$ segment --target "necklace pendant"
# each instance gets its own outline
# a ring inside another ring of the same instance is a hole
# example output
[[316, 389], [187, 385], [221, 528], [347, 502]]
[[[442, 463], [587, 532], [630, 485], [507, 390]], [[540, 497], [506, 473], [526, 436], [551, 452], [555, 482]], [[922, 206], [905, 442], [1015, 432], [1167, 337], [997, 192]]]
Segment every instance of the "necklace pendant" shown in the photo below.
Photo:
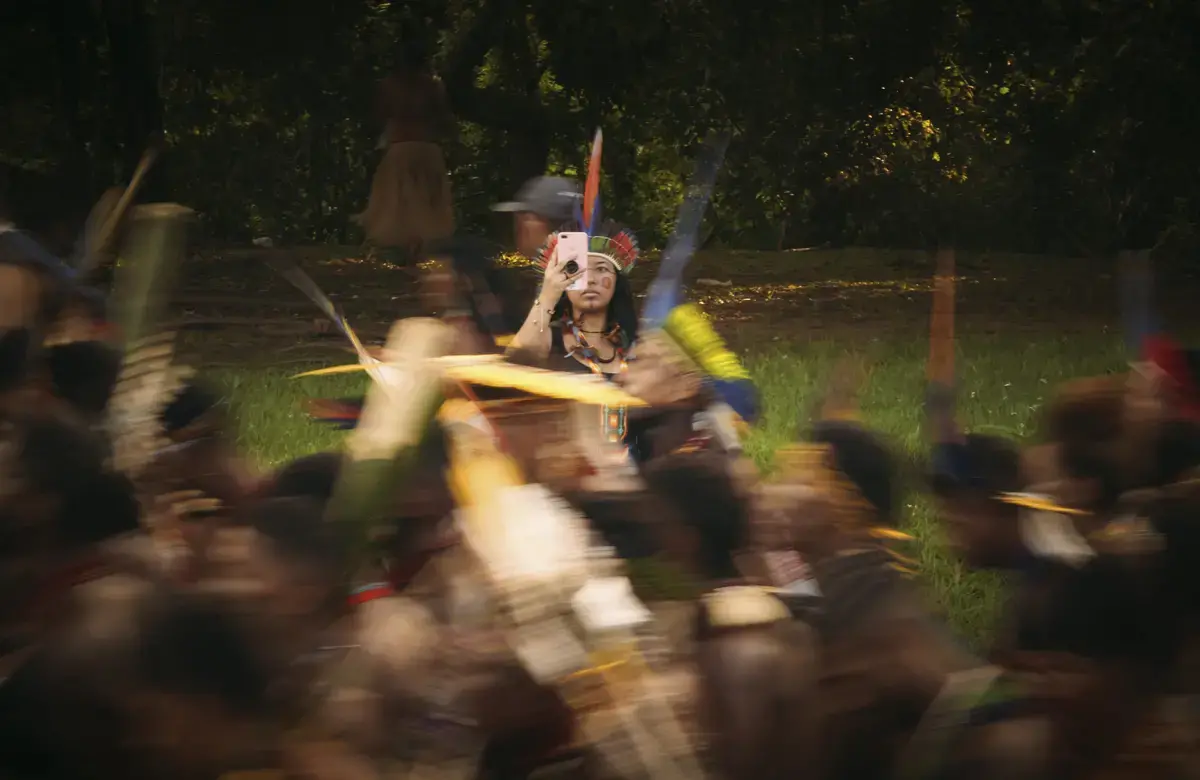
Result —
[[616, 407], [604, 406], [602, 410], [604, 421], [604, 431], [607, 437], [610, 442], [619, 443], [624, 441], [626, 434], [626, 411], [625, 407]]

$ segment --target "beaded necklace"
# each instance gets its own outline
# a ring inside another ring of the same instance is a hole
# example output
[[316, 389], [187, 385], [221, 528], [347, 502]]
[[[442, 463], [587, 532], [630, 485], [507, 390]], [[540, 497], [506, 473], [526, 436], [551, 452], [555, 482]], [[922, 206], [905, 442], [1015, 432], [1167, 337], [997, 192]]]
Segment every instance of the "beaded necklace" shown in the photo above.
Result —
[[[576, 357], [594, 373], [601, 376], [606, 376], [600, 366], [610, 364], [614, 361], [619, 361], [617, 373], [624, 373], [627, 368], [624, 349], [620, 345], [620, 325], [616, 324], [602, 337], [614, 345], [614, 356], [606, 360], [601, 359], [598, 352], [587, 340], [583, 332], [570, 315], [566, 315], [563, 320], [565, 327], [570, 330], [576, 341], [576, 347], [568, 351], [567, 357]], [[624, 441], [627, 431], [627, 411], [625, 406], [611, 407], [606, 405], [602, 409], [604, 433], [610, 442], [619, 443]]]

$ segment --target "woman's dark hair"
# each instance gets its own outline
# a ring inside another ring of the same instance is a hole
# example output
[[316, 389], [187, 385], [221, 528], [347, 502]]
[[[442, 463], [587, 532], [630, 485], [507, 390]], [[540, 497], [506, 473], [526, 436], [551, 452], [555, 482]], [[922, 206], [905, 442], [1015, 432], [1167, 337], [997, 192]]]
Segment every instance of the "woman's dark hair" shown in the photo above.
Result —
[[[621, 346], [626, 349], [638, 339], [638, 318], [632, 288], [627, 274], [617, 271], [612, 298], [606, 312], [606, 331], [614, 325], [620, 325]], [[563, 320], [573, 314], [568, 295], [565, 291], [555, 306], [551, 318], [552, 326], [560, 328]], [[611, 220], [605, 220], [596, 235], [614, 235], [621, 229], [619, 224]], [[582, 227], [576, 220], [570, 220], [555, 229], [554, 233], [582, 231]]]
[[[615, 325], [619, 326], [619, 336], [622, 348], [629, 348], [638, 338], [638, 319], [632, 287], [626, 274], [617, 271], [613, 291], [613, 296], [607, 308], [605, 328], [606, 331]], [[564, 292], [553, 310], [552, 320], [559, 328], [564, 320], [573, 314], [568, 294]]]

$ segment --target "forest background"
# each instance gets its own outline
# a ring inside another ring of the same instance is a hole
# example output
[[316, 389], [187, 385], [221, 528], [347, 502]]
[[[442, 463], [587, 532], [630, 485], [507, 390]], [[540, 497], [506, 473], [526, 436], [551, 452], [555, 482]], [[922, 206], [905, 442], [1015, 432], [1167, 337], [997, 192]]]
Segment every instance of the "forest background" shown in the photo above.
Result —
[[202, 241], [228, 246], [266, 235], [278, 244], [357, 243], [361, 237], [350, 218], [364, 207], [380, 126], [372, 114], [375, 85], [407, 47], [430, 51], [459, 121], [448, 150], [461, 227], [502, 238], [506, 227], [486, 207], [545, 170], [577, 175], [594, 127], [605, 128], [604, 192], [609, 214], [637, 227], [647, 245], [660, 245], [669, 232], [698, 141], [711, 127], [729, 128], [735, 136], [706, 230], [710, 245], [751, 249], [865, 245], [915, 249], [950, 243], [960, 248], [1102, 257], [1120, 248], [1157, 246], [1164, 257], [1182, 258], [1197, 242], [1200, 156], [1193, 103], [1200, 92], [1200, 4], [1178, 0], [822, 0], [759, 6], [727, 0], [414, 0], [392, 3], [367, 0], [29, 0], [0, 10], [0, 136], [0, 165], [33, 223], [53, 212], [85, 209], [103, 188], [127, 179], [149, 139], [161, 136], [169, 152], [155, 170], [145, 196], [182, 201], [202, 213]]

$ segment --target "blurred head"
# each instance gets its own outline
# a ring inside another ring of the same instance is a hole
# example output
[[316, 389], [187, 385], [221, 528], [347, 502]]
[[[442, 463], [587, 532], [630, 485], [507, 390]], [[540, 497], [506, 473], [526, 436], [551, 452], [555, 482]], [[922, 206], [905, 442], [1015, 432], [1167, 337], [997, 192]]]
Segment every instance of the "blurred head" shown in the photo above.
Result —
[[494, 211], [514, 214], [514, 236], [518, 251], [528, 257], [533, 257], [546, 242], [554, 228], [573, 219], [576, 206], [581, 197], [577, 185], [568, 178], [543, 176], [529, 180], [520, 188], [513, 201], [493, 205]]
[[139, 613], [135, 684], [125, 694], [134, 719], [129, 728], [135, 735], [126, 748], [135, 752], [148, 775], [187, 778], [212, 777], [258, 759], [264, 727], [280, 717], [272, 702], [274, 671], [257, 642], [256, 628], [242, 621], [220, 603], [198, 595], [167, 591], [157, 591]]
[[532, 256], [545, 242], [553, 230], [550, 221], [544, 217], [532, 212], [525, 211], [514, 213], [514, 234], [517, 251], [526, 256]]
[[1016, 567], [1024, 557], [1025, 549], [1019, 530], [1019, 508], [996, 499], [998, 493], [1020, 491], [1022, 484], [1019, 451], [1015, 444], [1003, 438], [980, 434], [968, 434], [961, 444], [940, 445], [934, 460], [950, 460], [960, 468], [940, 468], [930, 477], [930, 484], [949, 545], [971, 567], [1006, 569]]
[[878, 523], [890, 526], [898, 524], [898, 485], [896, 460], [889, 446], [878, 433], [856, 422], [836, 421], [819, 421], [813, 428], [809, 438], [813, 443], [828, 445], [831, 449], [835, 468], [850, 481], [875, 512]]
[[341, 453], [329, 451], [311, 454], [291, 461], [279, 469], [273, 477], [268, 496], [277, 498], [292, 497], [306, 497], [316, 501], [322, 510], [332, 496], [344, 458]]
[[749, 518], [747, 514], [749, 507], [728, 467], [728, 459], [712, 453], [681, 453], [655, 458], [640, 471], [649, 489], [676, 516], [666, 518], [666, 522], [681, 522], [695, 537], [699, 567], [706, 578], [717, 580], [737, 578], [740, 574], [732, 556], [747, 542]]
[[116, 348], [106, 342], [96, 341], [75, 341], [50, 347], [46, 355], [49, 371], [51, 390], [55, 396], [66, 402], [89, 419], [99, 419], [106, 410], [118, 377], [122, 356]]
[[324, 521], [321, 503], [309, 496], [285, 496], [265, 499], [254, 506], [252, 516], [257, 535], [255, 555], [262, 578], [268, 607], [277, 616], [287, 619], [320, 618], [336, 611], [343, 602], [340, 585], [345, 550], [333, 524]]

